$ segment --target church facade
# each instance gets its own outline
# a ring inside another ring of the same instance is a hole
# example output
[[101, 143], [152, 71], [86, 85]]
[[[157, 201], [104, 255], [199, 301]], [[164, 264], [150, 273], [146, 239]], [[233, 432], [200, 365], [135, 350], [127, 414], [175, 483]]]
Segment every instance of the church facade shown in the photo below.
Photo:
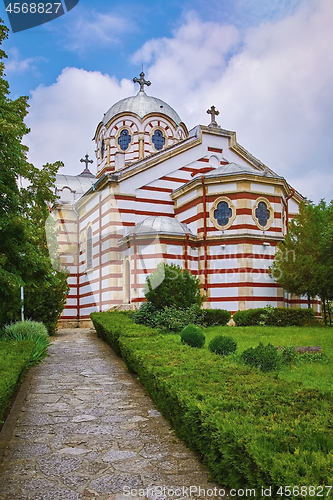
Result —
[[138, 307], [143, 300], [146, 277], [152, 273], [161, 261], [176, 264], [198, 276], [201, 284], [201, 292], [205, 297], [204, 307], [228, 309], [233, 312], [268, 305], [283, 307], [307, 307], [307, 300], [290, 296], [269, 276], [268, 269], [272, 263], [278, 242], [283, 239], [287, 231], [288, 220], [298, 211], [298, 206], [303, 197], [282, 178], [262, 163], [236, 142], [236, 133], [221, 128], [215, 119], [218, 114], [213, 105], [209, 111], [210, 123], [206, 126], [199, 125], [189, 131], [173, 108], [160, 99], [147, 95], [145, 87], [150, 85], [141, 72], [140, 79], [134, 79], [141, 87], [136, 95], [119, 101], [108, 110], [97, 127], [95, 135], [97, 170], [95, 175], [90, 172], [88, 156], [80, 161], [87, 163], [85, 168], [79, 176], [58, 175], [56, 185], [59, 201], [52, 212], [59, 232], [58, 239], [62, 265], [69, 271], [70, 291], [61, 321], [81, 325], [88, 321], [90, 312], [107, 310], [113, 307]]

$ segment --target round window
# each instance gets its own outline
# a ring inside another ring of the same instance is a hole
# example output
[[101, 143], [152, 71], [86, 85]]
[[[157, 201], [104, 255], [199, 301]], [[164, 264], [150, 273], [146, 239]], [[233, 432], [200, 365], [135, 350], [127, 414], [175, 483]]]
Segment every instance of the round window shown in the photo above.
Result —
[[165, 138], [162, 131], [158, 129], [156, 129], [152, 137], [152, 141], [156, 150], [160, 150], [164, 147], [165, 143]]

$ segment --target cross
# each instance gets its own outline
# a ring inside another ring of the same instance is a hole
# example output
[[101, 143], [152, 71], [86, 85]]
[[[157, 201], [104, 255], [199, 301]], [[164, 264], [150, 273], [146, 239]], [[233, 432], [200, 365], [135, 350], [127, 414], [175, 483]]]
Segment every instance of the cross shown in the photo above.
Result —
[[209, 126], [213, 126], [214, 127], [218, 126], [218, 125], [215, 119], [216, 116], [219, 115], [219, 111], [216, 110], [214, 105], [213, 104], [209, 110], [207, 110], [207, 113], [211, 115], [211, 122]]
[[144, 92], [144, 85], [150, 86], [151, 84], [151, 82], [150, 81], [146, 81], [144, 78], [145, 75], [143, 71], [140, 74], [140, 79], [136, 78], [138, 77], [133, 78], [133, 82], [135, 83], [139, 83], [140, 85], [140, 92]]
[[88, 159], [89, 157], [89, 156], [87, 153], [85, 156], [85, 159], [80, 159], [80, 162], [82, 162], [86, 164], [85, 170], [86, 169], [88, 169], [88, 165], [89, 163], [93, 163], [93, 160]]

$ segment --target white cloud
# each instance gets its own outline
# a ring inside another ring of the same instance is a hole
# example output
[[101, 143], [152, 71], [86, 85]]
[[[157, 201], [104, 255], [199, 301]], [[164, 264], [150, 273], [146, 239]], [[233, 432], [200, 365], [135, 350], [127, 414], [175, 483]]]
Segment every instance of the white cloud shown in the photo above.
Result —
[[126, 79], [119, 82], [115, 79], [97, 72], [88, 72], [84, 70], [75, 68], [64, 68], [56, 83], [48, 87], [40, 86], [33, 92], [30, 102], [30, 109], [26, 121], [32, 132], [25, 137], [25, 142], [29, 148], [29, 160], [38, 167], [45, 163], [59, 160], [64, 161], [66, 169], [62, 172], [76, 175], [84, 169], [79, 160], [88, 152], [95, 164], [90, 169], [96, 173], [96, 160], [94, 152], [94, 143], [92, 139], [98, 124], [102, 119], [104, 114], [113, 103], [133, 93], [134, 84]]
[[[213, 22], [203, 22], [194, 14], [189, 14], [182, 25], [175, 31], [172, 37], [149, 40], [133, 57], [133, 61], [148, 64], [147, 78], [153, 81], [147, 92], [163, 99], [172, 105], [190, 128], [199, 123], [209, 124], [206, 110], [213, 104], [220, 110], [219, 121], [221, 127], [236, 131], [239, 142], [308, 197], [317, 201], [322, 197], [333, 198], [331, 159], [333, 155], [333, 99], [332, 95], [333, 81], [333, 3], [329, 0], [304, 0], [300, 8], [283, 19], [240, 32], [235, 27]], [[77, 173], [81, 170], [79, 160], [87, 150], [91, 156], [93, 149], [92, 136], [105, 111], [118, 100], [134, 93], [133, 83], [128, 80], [119, 81], [106, 75], [67, 67], [53, 86], [37, 88], [33, 93], [28, 123], [33, 130], [27, 141], [31, 148], [30, 159], [38, 164], [64, 158], [67, 173]]]
[[31, 71], [36, 72], [37, 68], [36, 63], [47, 60], [43, 57], [39, 56], [27, 58], [23, 59], [18, 49], [14, 47], [8, 49], [8, 59], [5, 64], [6, 74], [14, 74], [12, 73], [20, 74], [28, 71], [31, 72]]
[[[115, 14], [109, 13], [101, 13], [94, 10], [88, 10], [81, 8], [75, 16], [68, 16], [62, 26], [62, 30], [59, 34], [59, 42], [68, 50], [78, 52], [94, 49], [98, 46], [104, 46], [112, 44], [120, 44], [121, 36], [128, 30], [133, 30], [134, 28], [131, 21]], [[53, 25], [49, 29], [54, 30]]]

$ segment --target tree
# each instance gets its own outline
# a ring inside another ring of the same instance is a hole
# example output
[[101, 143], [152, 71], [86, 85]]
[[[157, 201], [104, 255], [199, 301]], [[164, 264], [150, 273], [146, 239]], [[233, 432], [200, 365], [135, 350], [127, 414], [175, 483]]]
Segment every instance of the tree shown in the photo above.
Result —
[[270, 274], [286, 291], [296, 295], [307, 295], [309, 308], [312, 299], [316, 296], [320, 297], [322, 301], [325, 323], [326, 321], [326, 311], [328, 302], [333, 299], [333, 206], [332, 202], [328, 205], [322, 200], [318, 205], [301, 203], [299, 208], [299, 212], [289, 224], [289, 231], [283, 242], [279, 243], [273, 264], [270, 268]]
[[[23, 121], [27, 113], [27, 97], [20, 97], [14, 101], [8, 98], [9, 86], [4, 77], [4, 64], [1, 59], [8, 57], [0, 48], [0, 228], [0, 327], [11, 321], [19, 319], [21, 306], [20, 287], [24, 286], [26, 301], [26, 316], [32, 319], [42, 321], [46, 324], [50, 333], [54, 333], [58, 319], [63, 308], [68, 291], [67, 276], [53, 269], [48, 253], [45, 231], [45, 220], [49, 214], [48, 205], [54, 203], [56, 199], [53, 188], [55, 176], [62, 163], [47, 164], [40, 170], [26, 161], [27, 147], [22, 144], [23, 136], [29, 132]], [[7, 36], [8, 31], [0, 18], [0, 45]], [[23, 182], [28, 187], [21, 187]]]
[[178, 308], [188, 308], [194, 305], [200, 306], [203, 300], [200, 294], [200, 288], [198, 278], [194, 276], [187, 270], [183, 270], [174, 264], [168, 265], [162, 262], [158, 265], [156, 270], [151, 276], [147, 277], [147, 282], [145, 294], [147, 301], [151, 303], [156, 309], [161, 310], [167, 307], [175, 306]]

